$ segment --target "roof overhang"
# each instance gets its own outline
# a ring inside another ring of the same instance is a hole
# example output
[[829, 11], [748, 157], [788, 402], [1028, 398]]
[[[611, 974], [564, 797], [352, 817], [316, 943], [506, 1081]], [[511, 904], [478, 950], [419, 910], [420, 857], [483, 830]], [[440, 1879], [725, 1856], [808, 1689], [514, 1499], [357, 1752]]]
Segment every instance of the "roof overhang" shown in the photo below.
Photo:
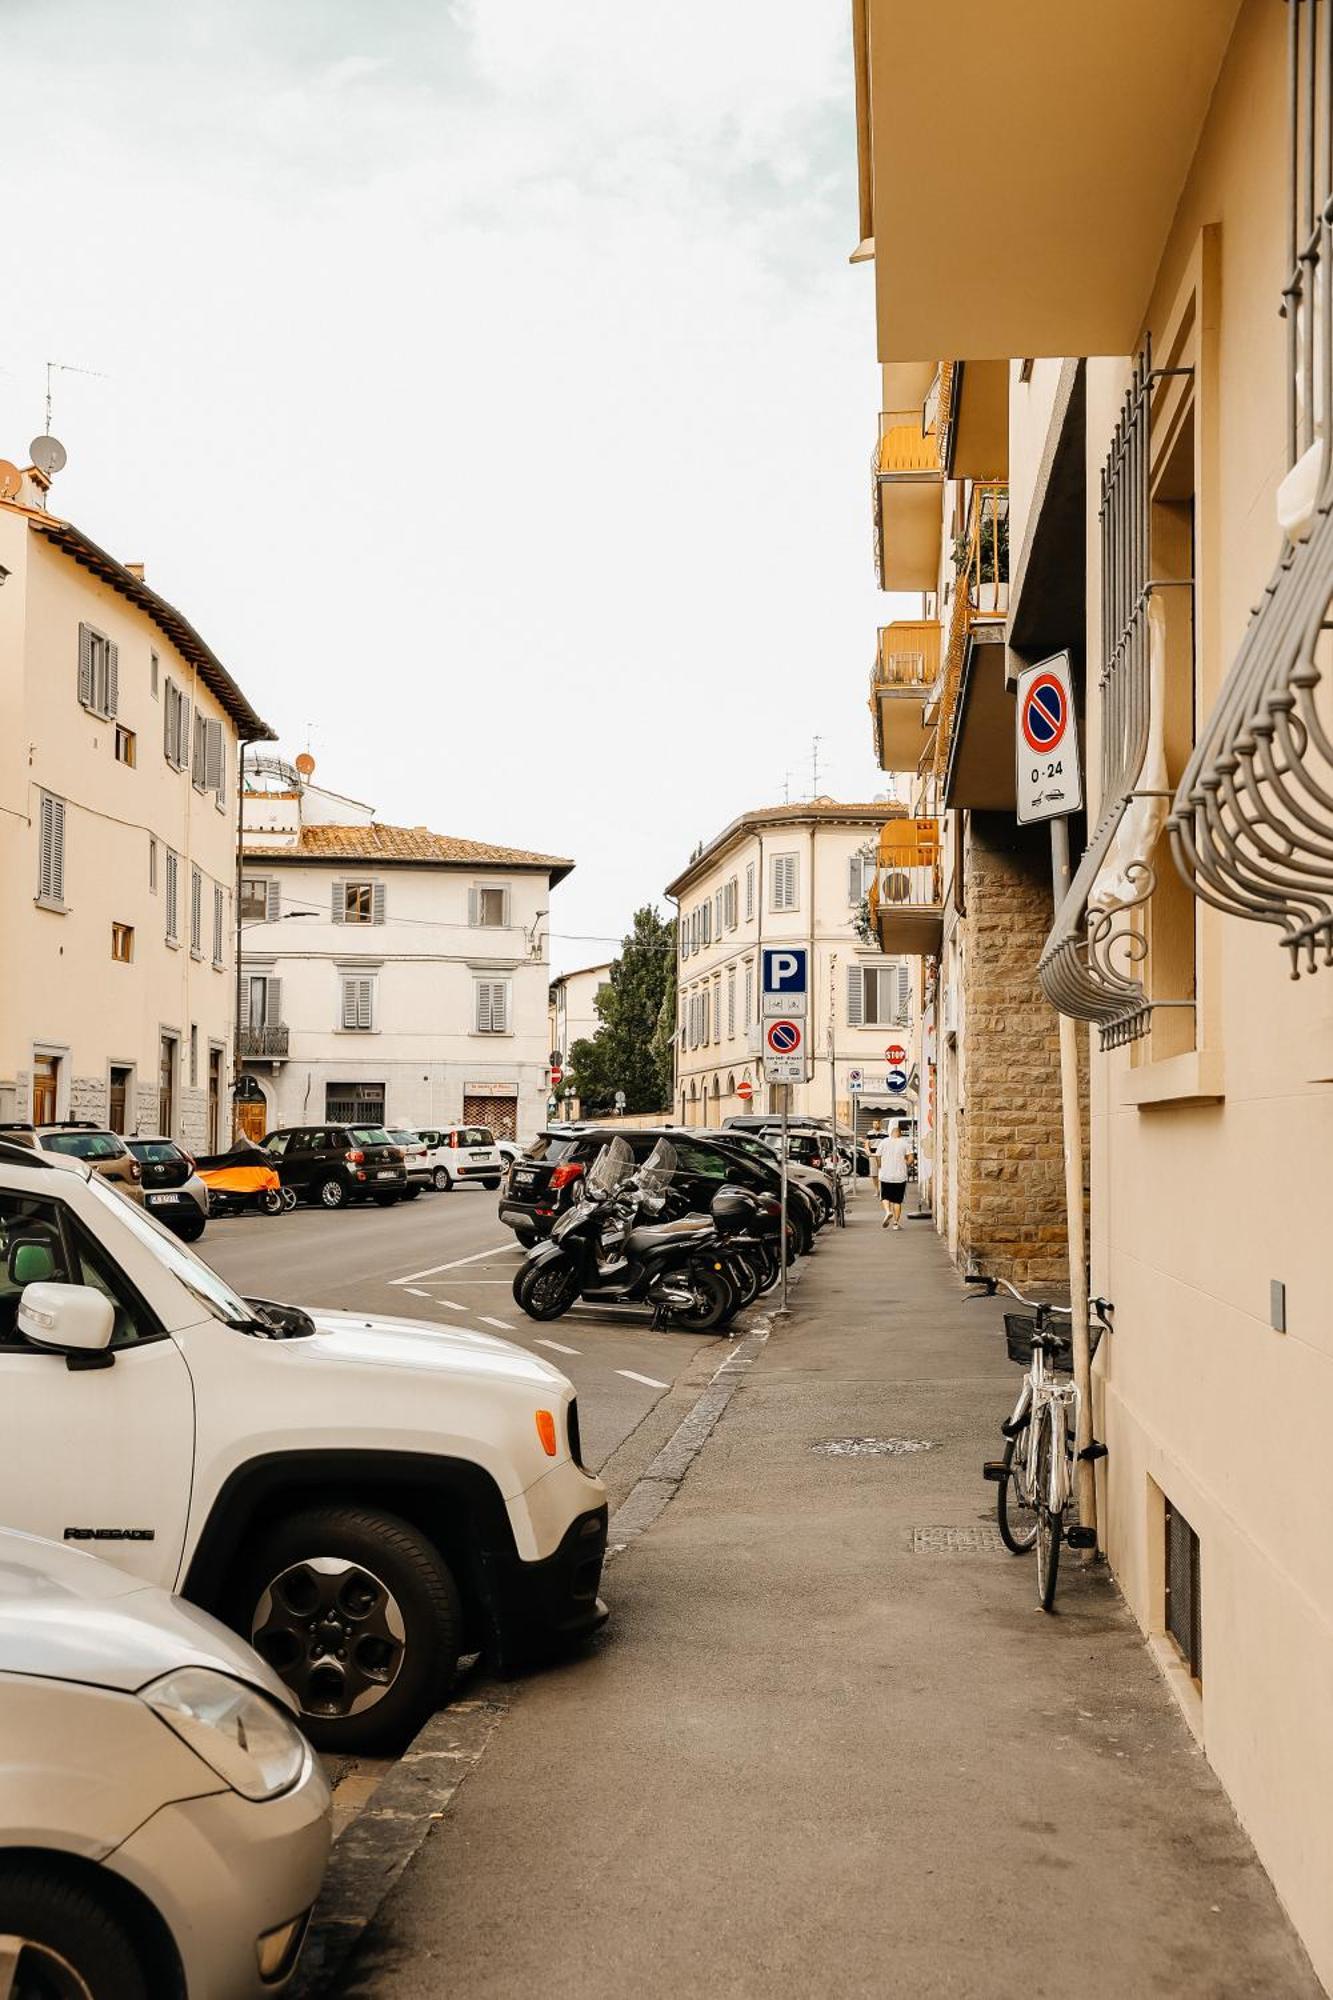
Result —
[[967, 643], [944, 790], [947, 807], [1014, 812], [1016, 806], [1015, 699], [1006, 676], [1007, 653], [1003, 626], [973, 628]]
[[1095, 5], [1059, 0], [945, 0], [929, 8], [914, 0], [869, 0], [868, 35], [872, 229], [874, 236], [879, 354], [884, 362], [935, 356], [973, 358], [1126, 353], [1132, 349], [1239, 7], [1237, 0], [1111, 0]]
[[1008, 648], [1024, 662], [1031, 663], [1063, 650], [1082, 652], [1086, 642], [1086, 398], [1084, 362], [1070, 359], [1063, 367], [1028, 513], [1026, 531], [1011, 583], [1008, 628]]

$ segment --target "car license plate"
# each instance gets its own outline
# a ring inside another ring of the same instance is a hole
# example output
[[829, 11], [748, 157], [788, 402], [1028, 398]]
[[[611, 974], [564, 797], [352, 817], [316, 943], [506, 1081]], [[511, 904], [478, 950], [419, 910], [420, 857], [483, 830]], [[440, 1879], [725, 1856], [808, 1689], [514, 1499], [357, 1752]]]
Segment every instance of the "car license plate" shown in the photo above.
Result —
[[513, 1179], [516, 1186], [530, 1186], [534, 1183], [536, 1176], [534, 1170], [525, 1170], [514, 1173]]
[[394, 1179], [398, 1177], [396, 1171], [392, 1168], [388, 1169], [382, 1169], [378, 1171], [377, 1178], [384, 1179]]
[[146, 1196], [146, 1200], [149, 1205], [161, 1205], [174, 1204], [184, 1199], [179, 1193], [170, 1192], [168, 1193], [150, 1193]]

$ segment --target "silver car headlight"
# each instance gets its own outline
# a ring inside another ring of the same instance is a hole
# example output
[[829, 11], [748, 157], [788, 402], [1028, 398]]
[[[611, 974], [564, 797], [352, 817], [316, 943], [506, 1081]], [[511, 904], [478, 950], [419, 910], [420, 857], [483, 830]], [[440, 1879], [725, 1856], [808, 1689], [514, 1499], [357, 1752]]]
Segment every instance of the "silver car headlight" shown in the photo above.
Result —
[[247, 1799], [268, 1800], [290, 1789], [303, 1775], [310, 1753], [305, 1739], [287, 1715], [258, 1692], [212, 1669], [189, 1667], [171, 1672], [140, 1691], [140, 1697], [224, 1781]]

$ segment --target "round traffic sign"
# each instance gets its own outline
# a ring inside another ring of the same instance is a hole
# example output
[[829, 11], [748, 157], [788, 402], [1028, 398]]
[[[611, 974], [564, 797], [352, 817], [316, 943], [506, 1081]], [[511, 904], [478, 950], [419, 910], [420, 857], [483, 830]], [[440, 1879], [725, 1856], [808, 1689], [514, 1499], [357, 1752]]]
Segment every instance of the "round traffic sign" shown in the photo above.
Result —
[[889, 1070], [886, 1079], [886, 1086], [889, 1091], [899, 1092], [905, 1090], [907, 1086], [907, 1078], [904, 1072], [897, 1069]]
[[742, 1100], [747, 1102], [752, 1099], [754, 1092], [753, 1085], [747, 1080], [743, 1079], [737, 1087], [737, 1094]]
[[563, 1078], [563, 1071], [561, 1067], [557, 1065], [550, 1066], [549, 1078], [552, 1086], [556, 1086], [560, 1084]]
[[896, 1066], [905, 1063], [907, 1052], [900, 1043], [890, 1043], [885, 1050], [885, 1059], [891, 1065]]
[[1068, 714], [1064, 689], [1059, 679], [1045, 673], [1032, 682], [1025, 695], [1021, 719], [1024, 736], [1031, 749], [1043, 754], [1057, 749], [1066, 730]]
[[799, 1050], [801, 1039], [801, 1030], [796, 1022], [784, 1019], [778, 1019], [769, 1024], [766, 1037], [769, 1047], [777, 1054], [790, 1054]]

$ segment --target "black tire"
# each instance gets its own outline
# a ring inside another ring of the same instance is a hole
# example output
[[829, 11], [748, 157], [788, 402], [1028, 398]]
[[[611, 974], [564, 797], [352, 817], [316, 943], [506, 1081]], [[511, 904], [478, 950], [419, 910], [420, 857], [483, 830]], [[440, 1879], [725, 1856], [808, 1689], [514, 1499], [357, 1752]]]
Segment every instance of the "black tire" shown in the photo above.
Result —
[[1038, 1593], [1041, 1609], [1049, 1613], [1053, 1607], [1058, 1577], [1059, 1556], [1062, 1533], [1062, 1515], [1051, 1511], [1046, 1501], [1050, 1486], [1052, 1441], [1050, 1418], [1044, 1414], [1037, 1444], [1036, 1467], [1036, 1525], [1035, 1534]]
[[0, 1869], [0, 1936], [23, 1939], [13, 1990], [16, 1996], [41, 1995], [43, 2000], [152, 2000], [148, 1972], [129, 1933], [91, 1890], [32, 1862]]
[[345, 1206], [347, 1198], [347, 1191], [342, 1181], [334, 1176], [329, 1176], [313, 1185], [310, 1191], [310, 1198], [312, 1202], [329, 1210], [335, 1210]]
[[406, 1190], [395, 1190], [393, 1191], [375, 1193], [372, 1198], [376, 1205], [386, 1208], [396, 1205], [400, 1199], [406, 1198]]
[[501, 1184], [501, 1177], [486, 1177], [482, 1182], [483, 1187], [490, 1191], [498, 1191]]
[[452, 1192], [453, 1182], [448, 1170], [443, 1167], [437, 1167], [434, 1171], [432, 1178], [435, 1189], [439, 1192]]
[[760, 1284], [759, 1272], [748, 1253], [731, 1252], [727, 1260], [727, 1273], [737, 1294], [738, 1309], [742, 1310], [752, 1304], [759, 1294]]
[[512, 1288], [515, 1301], [528, 1317], [540, 1322], [551, 1321], [563, 1315], [578, 1299], [582, 1287], [577, 1267], [563, 1258], [559, 1263], [547, 1262], [533, 1266], [525, 1264], [517, 1274]]
[[701, 1306], [691, 1308], [671, 1307], [668, 1315], [670, 1323], [676, 1327], [696, 1332], [713, 1330], [723, 1325], [738, 1309], [737, 1293], [723, 1272], [709, 1269], [691, 1273], [691, 1281], [706, 1301]]
[[759, 1290], [761, 1295], [769, 1292], [778, 1284], [780, 1277], [780, 1264], [776, 1248], [766, 1243], [757, 1248], [752, 1254], [752, 1259], [756, 1264], [759, 1276]]
[[201, 1218], [197, 1222], [181, 1224], [176, 1232], [185, 1243], [195, 1243], [201, 1239], [205, 1230], [205, 1221]]
[[413, 1200], [419, 1197], [422, 1191], [422, 1185], [421, 1181], [409, 1182], [402, 1192], [402, 1199], [407, 1200]]
[[1021, 1500], [1011, 1471], [1017, 1447], [1026, 1443], [1026, 1430], [1017, 1437], [1007, 1439], [1003, 1459], [1005, 1475], [998, 1486], [996, 1500], [998, 1529], [1006, 1547], [1014, 1556], [1030, 1553], [1036, 1544], [1037, 1522], [1035, 1509]]
[[267, 1188], [262, 1191], [258, 1198], [258, 1204], [262, 1213], [268, 1216], [276, 1216], [284, 1212], [281, 1190], [276, 1188]]
[[[455, 1679], [463, 1632], [461, 1601], [452, 1574], [436, 1547], [415, 1527], [395, 1515], [375, 1509], [337, 1504], [312, 1508], [277, 1524], [248, 1553], [233, 1601], [233, 1623], [290, 1686], [302, 1705], [301, 1724], [315, 1746], [333, 1752], [366, 1752], [401, 1745], [446, 1700]], [[357, 1713], [347, 1713], [348, 1702], [382, 1684], [382, 1692]], [[342, 1572], [316, 1572], [307, 1567], [319, 1558], [343, 1563]], [[388, 1619], [391, 1608], [402, 1626], [401, 1640]]]

